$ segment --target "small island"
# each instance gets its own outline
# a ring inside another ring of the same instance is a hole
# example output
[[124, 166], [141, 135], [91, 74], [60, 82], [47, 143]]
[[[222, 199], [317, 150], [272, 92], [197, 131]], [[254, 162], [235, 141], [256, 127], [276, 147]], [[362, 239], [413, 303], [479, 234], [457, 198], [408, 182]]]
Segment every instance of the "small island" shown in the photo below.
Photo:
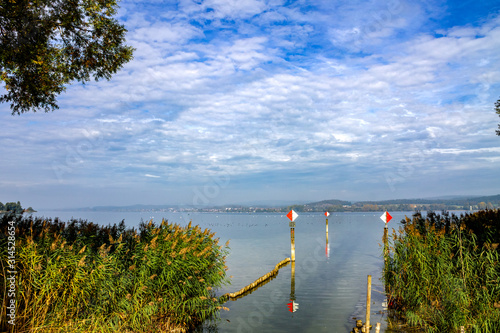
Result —
[[0, 213], [13, 212], [16, 214], [31, 213], [38, 212], [31, 207], [26, 208], [28, 209], [23, 209], [20, 202], [18, 201], [16, 202], [8, 202], [4, 204], [0, 201]]

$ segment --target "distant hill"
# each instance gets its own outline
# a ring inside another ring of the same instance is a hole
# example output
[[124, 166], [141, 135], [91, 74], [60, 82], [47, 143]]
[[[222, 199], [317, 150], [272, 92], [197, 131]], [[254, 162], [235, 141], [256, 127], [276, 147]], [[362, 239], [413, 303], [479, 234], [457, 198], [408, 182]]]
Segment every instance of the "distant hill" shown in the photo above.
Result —
[[137, 205], [119, 206], [99, 206], [91, 207], [73, 208], [63, 209], [63, 211], [84, 211], [107, 212], [112, 211], [119, 212], [126, 212], [149, 211], [163, 211], [172, 210], [174, 207], [177, 208], [177, 206], [161, 205], [149, 205], [135, 204]]
[[423, 199], [399, 199], [379, 201], [363, 201], [357, 203], [370, 204], [376, 204], [380, 205], [389, 204], [435, 204], [458, 205], [476, 205], [482, 202], [487, 203], [491, 203], [494, 205], [500, 205], [500, 193], [499, 195], [487, 196], [476, 196], [470, 197], [464, 196], [443, 198]]
[[399, 199], [376, 201], [367, 201], [353, 202], [335, 199], [325, 200], [303, 204], [283, 205], [273, 205], [265, 204], [248, 206], [244, 205], [221, 205], [209, 207], [199, 207], [172, 205], [141, 205], [141, 204], [125, 206], [103, 206], [67, 209], [69, 211], [113, 211], [117, 212], [150, 211], [188, 211], [211, 212], [286, 212], [293, 208], [296, 212], [345, 211], [398, 211], [431, 210], [437, 211], [446, 210], [462, 210], [492, 208], [500, 208], [500, 194], [491, 196], [467, 196], [427, 199], [423, 198], [409, 199]]
[[496, 194], [498, 195], [492, 195], [484, 197], [476, 197], [465, 199], [452, 199], [448, 201], [455, 202], [464, 203], [468, 202], [476, 204], [483, 202], [487, 203], [490, 202], [493, 204], [500, 205], [500, 194]]
[[317, 202], [306, 204], [309, 206], [321, 206], [338, 205], [351, 205], [351, 202], [349, 201], [345, 201], [333, 199], [331, 200], [325, 200]]
[[342, 210], [347, 206], [351, 206], [351, 202], [347, 201], [340, 200], [334, 199], [329, 200], [325, 200], [306, 204], [297, 204], [286, 207], [285, 211], [292, 209], [299, 212], [312, 211], [338, 211]]
[[413, 199], [399, 199], [376, 201], [363, 201], [351, 203], [351, 202], [339, 200], [327, 200], [311, 203], [304, 205], [297, 205], [297, 210], [310, 211], [321, 211], [325, 210], [334, 211], [379, 211], [390, 210], [395, 211], [428, 210], [462, 210], [492, 208], [500, 208], [500, 194], [491, 196], [479, 196], [469, 197], [465, 196], [455, 197], [449, 197], [446, 199], [425, 199], [421, 198]]

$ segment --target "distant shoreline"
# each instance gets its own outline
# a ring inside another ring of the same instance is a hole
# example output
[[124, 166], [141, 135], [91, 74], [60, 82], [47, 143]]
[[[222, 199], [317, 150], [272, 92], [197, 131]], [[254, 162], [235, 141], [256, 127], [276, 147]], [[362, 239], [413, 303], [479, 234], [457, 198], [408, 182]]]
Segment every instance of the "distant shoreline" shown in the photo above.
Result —
[[[35, 210], [25, 210], [21, 213], [25, 214], [23, 213], [34, 213], [38, 211]], [[0, 210], [0, 214], [9, 213], [7, 212], [12, 212], [14, 211], [10, 211]]]
[[[185, 205], [157, 205], [139, 204], [124, 206], [104, 206], [84, 207], [62, 208], [57, 209], [49, 208], [43, 210], [70, 212], [163, 212], [178, 213], [203, 212], [226, 213], [286, 213], [292, 209], [298, 212], [377, 212], [390, 211], [394, 212], [417, 211], [474, 211], [486, 209], [493, 209], [500, 208], [500, 194], [496, 195], [484, 196], [426, 199], [401, 199], [377, 201], [364, 201], [354, 202], [342, 200], [326, 200], [304, 204], [276, 205], [257, 204], [253, 205], [232, 204], [203, 206]], [[29, 213], [37, 212], [33, 210]]]

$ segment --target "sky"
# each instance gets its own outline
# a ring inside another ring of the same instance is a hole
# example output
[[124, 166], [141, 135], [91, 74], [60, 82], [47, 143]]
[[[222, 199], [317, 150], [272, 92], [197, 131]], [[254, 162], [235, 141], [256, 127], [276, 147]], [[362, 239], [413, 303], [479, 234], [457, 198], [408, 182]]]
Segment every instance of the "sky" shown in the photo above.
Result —
[[289, 204], [334, 199], [354, 201], [436, 197], [454, 195], [492, 195], [500, 193], [500, 137], [494, 134], [500, 120], [493, 108], [500, 95], [500, 5], [499, 1], [379, 0], [367, 1], [303, 0], [122, 0], [117, 17], [127, 29], [127, 44], [135, 47], [134, 59], [108, 81], [72, 84], [58, 99], [60, 109], [49, 113], [39, 112], [12, 116], [8, 103], [0, 104], [0, 202], [20, 201], [24, 207], [57, 208], [136, 204], [205, 205], [272, 203]]

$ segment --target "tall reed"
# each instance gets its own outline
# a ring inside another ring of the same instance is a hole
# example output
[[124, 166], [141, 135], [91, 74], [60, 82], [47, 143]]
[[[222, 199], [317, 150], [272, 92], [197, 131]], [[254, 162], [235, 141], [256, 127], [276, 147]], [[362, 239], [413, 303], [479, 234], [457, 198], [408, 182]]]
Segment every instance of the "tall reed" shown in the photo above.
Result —
[[425, 218], [417, 212], [412, 219], [406, 218], [397, 232], [393, 229], [392, 240], [388, 243], [389, 251], [384, 253], [385, 258], [384, 277], [390, 306], [406, 319], [409, 325], [422, 328], [425, 332], [456, 332], [463, 326], [469, 332], [500, 332], [500, 271], [498, 247], [500, 240], [500, 210], [488, 210], [456, 217], [445, 212], [441, 215], [429, 212]]
[[[225, 300], [215, 296], [215, 290], [228, 282], [225, 272], [225, 258], [229, 247], [218, 245], [218, 241], [210, 231], [190, 224], [185, 227], [163, 221], [158, 225], [152, 222], [140, 224], [139, 229], [126, 229], [123, 221], [118, 225], [104, 227], [86, 221], [74, 220], [67, 223], [28, 217], [24, 219], [10, 215], [1, 217], [1, 231], [3, 236], [7, 220], [15, 219], [17, 225], [16, 232], [17, 306], [15, 331], [72, 332], [167, 332], [174, 328], [185, 330], [195, 327], [206, 319], [217, 315]], [[5, 268], [6, 239], [2, 237], [0, 241], [1, 258]], [[12, 329], [5, 321], [5, 306], [3, 307], [1, 330]], [[0, 284], [5, 284], [5, 271], [1, 271]], [[1, 298], [5, 305], [6, 297], [2, 293]]]

